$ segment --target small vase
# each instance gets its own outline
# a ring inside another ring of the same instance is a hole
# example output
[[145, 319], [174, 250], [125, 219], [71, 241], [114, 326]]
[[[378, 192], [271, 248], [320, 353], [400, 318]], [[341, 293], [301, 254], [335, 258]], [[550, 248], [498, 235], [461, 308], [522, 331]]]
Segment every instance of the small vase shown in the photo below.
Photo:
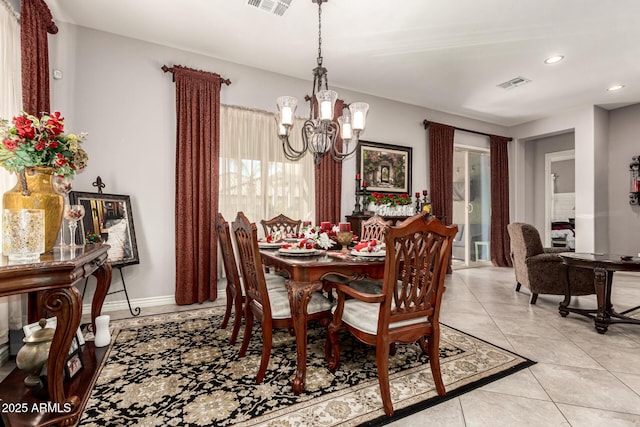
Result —
[[41, 319], [39, 323], [41, 329], [36, 331], [31, 335], [23, 339], [24, 344], [20, 349], [16, 357], [16, 364], [18, 368], [27, 372], [28, 374], [24, 381], [25, 385], [30, 386], [36, 386], [40, 384], [40, 373], [44, 365], [47, 361], [55, 329], [51, 328], [45, 328], [46, 323], [46, 319]]
[[95, 347], [104, 347], [109, 345], [111, 339], [109, 327], [110, 317], [109, 315], [102, 315], [95, 318], [95, 323], [96, 327], [94, 343]]
[[25, 169], [24, 173], [20, 173], [18, 182], [14, 188], [4, 193], [3, 198], [3, 209], [44, 209], [45, 246], [44, 251], [48, 252], [54, 247], [62, 222], [64, 200], [62, 196], [55, 191], [52, 181], [54, 169], [50, 167], [37, 167]]

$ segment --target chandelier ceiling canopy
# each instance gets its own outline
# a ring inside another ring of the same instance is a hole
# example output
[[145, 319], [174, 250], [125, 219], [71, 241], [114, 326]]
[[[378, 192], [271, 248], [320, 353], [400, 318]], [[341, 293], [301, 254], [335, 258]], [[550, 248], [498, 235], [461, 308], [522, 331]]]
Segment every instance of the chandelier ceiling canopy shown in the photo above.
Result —
[[[349, 104], [348, 108], [344, 108], [342, 116], [338, 118], [338, 124], [334, 120], [334, 107], [339, 94], [328, 88], [327, 68], [323, 67], [321, 26], [322, 4], [329, 0], [311, 0], [318, 5], [318, 50], [317, 65], [313, 70], [313, 81], [312, 96], [306, 95], [304, 100], [310, 103], [310, 116], [304, 123], [301, 130], [302, 136], [302, 147], [292, 147], [289, 137], [294, 125], [294, 119], [297, 106], [297, 98], [289, 96], [282, 96], [277, 99], [277, 107], [276, 120], [278, 124], [278, 134], [282, 144], [285, 156], [291, 160], [298, 160], [310, 150], [313, 154], [316, 165], [319, 165], [323, 156], [328, 153], [337, 161], [341, 161], [353, 154], [356, 150], [359, 137], [365, 128], [369, 104], [362, 102], [356, 102]], [[342, 140], [342, 149], [338, 144]], [[352, 150], [348, 149], [352, 143]]]

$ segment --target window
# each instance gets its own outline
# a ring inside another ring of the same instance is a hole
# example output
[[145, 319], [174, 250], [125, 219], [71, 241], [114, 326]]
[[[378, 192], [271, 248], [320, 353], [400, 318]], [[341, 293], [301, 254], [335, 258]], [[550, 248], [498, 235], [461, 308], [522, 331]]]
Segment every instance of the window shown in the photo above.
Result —
[[[268, 219], [282, 213], [294, 219], [311, 220], [315, 217], [314, 197], [315, 171], [313, 156], [308, 155], [295, 162], [286, 159], [276, 132], [276, 123], [272, 113], [252, 110], [239, 107], [221, 106], [220, 190], [219, 197], [219, 209], [229, 222], [233, 221], [238, 211], [243, 211], [250, 220], [257, 223], [263, 219]], [[294, 146], [300, 147], [302, 143], [300, 133], [304, 120], [296, 119], [293, 138]]]

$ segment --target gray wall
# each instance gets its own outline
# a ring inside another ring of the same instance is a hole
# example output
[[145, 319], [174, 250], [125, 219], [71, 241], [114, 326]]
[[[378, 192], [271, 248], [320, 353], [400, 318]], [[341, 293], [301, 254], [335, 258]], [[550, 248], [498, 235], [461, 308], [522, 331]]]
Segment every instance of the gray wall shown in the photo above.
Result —
[[545, 219], [545, 155], [549, 153], [574, 149], [575, 145], [574, 137], [574, 133], [571, 132], [558, 135], [527, 141], [525, 148], [525, 160], [526, 166], [525, 187], [527, 192], [526, 197], [526, 204], [529, 208], [525, 221], [534, 225], [538, 230], [542, 236], [545, 229], [544, 225]]
[[631, 106], [614, 110], [609, 112], [608, 194], [608, 243], [610, 252], [620, 254], [638, 255], [640, 251], [640, 207], [629, 205], [629, 165], [633, 156], [640, 155], [640, 103]]
[[551, 167], [551, 174], [556, 173], [556, 178], [554, 182], [555, 186], [554, 191], [556, 193], [568, 193], [575, 192], [575, 160], [567, 160], [552, 162]]

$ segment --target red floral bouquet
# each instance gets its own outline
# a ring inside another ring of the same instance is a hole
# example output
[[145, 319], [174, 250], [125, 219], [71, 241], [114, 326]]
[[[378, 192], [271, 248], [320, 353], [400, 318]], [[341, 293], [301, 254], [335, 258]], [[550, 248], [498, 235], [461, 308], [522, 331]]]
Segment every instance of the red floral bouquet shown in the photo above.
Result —
[[372, 202], [377, 205], [383, 205], [388, 204], [391, 206], [404, 205], [408, 205], [413, 203], [409, 195], [405, 193], [405, 194], [396, 195], [392, 194], [386, 194], [375, 192], [367, 197], [368, 202]]
[[39, 118], [24, 113], [13, 118], [13, 123], [0, 119], [0, 165], [11, 172], [18, 173], [26, 168], [39, 167], [53, 167], [55, 175], [66, 176], [71, 176], [86, 167], [88, 160], [88, 155], [80, 146], [87, 134], [64, 134], [64, 118], [57, 112], [46, 114]]

